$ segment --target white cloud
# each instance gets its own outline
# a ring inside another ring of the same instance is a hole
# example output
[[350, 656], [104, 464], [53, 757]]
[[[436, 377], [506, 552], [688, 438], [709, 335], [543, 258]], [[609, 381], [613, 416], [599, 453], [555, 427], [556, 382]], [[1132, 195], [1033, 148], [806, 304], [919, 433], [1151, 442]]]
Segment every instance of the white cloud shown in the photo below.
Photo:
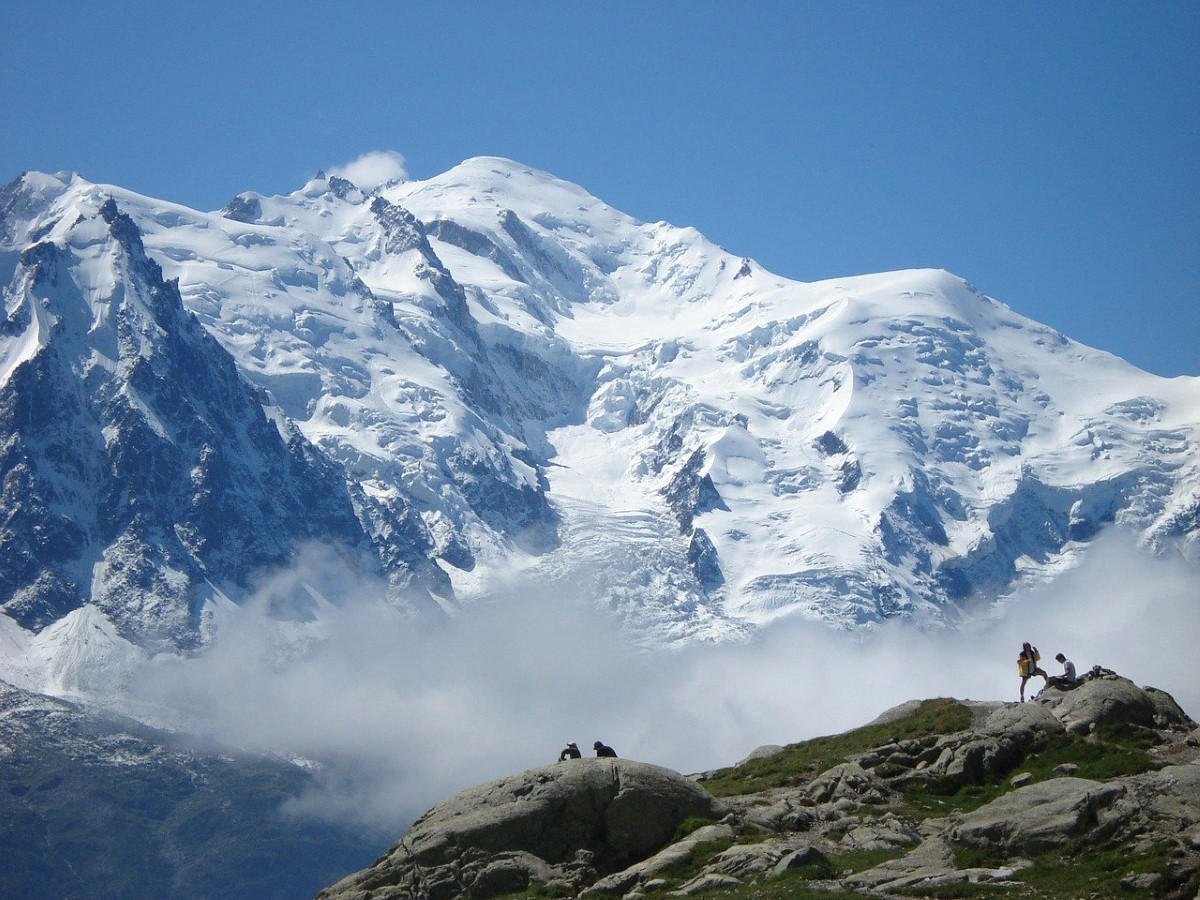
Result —
[[364, 191], [370, 191], [388, 182], [407, 180], [408, 176], [405, 159], [399, 152], [385, 150], [378, 150], [366, 153], [343, 165], [330, 168], [329, 174], [347, 179]]
[[1061, 649], [1084, 671], [1097, 663], [1172, 693], [1193, 716], [1200, 712], [1200, 692], [1190, 655], [1200, 640], [1200, 609], [1193, 595], [1196, 575], [1183, 560], [1154, 560], [1116, 536], [1095, 545], [1086, 565], [965, 630], [929, 632], [899, 622], [868, 632], [837, 632], [801, 619], [776, 623], [751, 643], [646, 652], [632, 648], [608, 615], [585, 600], [542, 595], [529, 585], [514, 585], [492, 603], [475, 605], [444, 626], [418, 628], [388, 607], [349, 602], [325, 610], [324, 637], [301, 653], [277, 653], [281, 627], [245, 608], [208, 653], [197, 659], [158, 661], [145, 699], [188, 711], [195, 726], [210, 736], [241, 746], [302, 754], [325, 762], [326, 791], [295, 804], [295, 811], [363, 821], [397, 831], [434, 803], [465, 787], [553, 760], [567, 740], [586, 748], [600, 738], [626, 756], [690, 772], [732, 764], [762, 743], [786, 743], [851, 728], [910, 698], [1017, 699], [1016, 655], [1024, 639], [1040, 645], [1046, 662]]

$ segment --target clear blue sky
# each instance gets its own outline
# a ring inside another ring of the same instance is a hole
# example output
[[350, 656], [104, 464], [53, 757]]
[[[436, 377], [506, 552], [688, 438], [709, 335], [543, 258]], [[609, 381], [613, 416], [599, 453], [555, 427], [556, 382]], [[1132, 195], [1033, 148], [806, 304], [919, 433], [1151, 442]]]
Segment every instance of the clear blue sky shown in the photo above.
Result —
[[241, 190], [287, 193], [316, 172], [375, 150], [398, 150], [414, 178], [430, 177], [476, 154], [508, 156], [573, 181], [635, 217], [694, 226], [716, 242], [785, 276], [805, 280], [922, 266], [946, 267], [1022, 313], [1156, 373], [1200, 375], [1200, 2], [1183, 2], [725, 2], [243, 2], [7, 2], [0, 4], [0, 182], [28, 169], [65, 170], [204, 209], [216, 209]]

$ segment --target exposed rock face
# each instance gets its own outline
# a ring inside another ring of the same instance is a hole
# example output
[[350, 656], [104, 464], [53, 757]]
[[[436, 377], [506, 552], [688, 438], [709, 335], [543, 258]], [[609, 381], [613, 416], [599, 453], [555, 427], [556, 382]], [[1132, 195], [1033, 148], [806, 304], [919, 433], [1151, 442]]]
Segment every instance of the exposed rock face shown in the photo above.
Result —
[[1109, 812], [1126, 791], [1122, 784], [1105, 784], [1080, 778], [1062, 777], [1020, 788], [968, 815], [950, 830], [950, 837], [957, 844], [981, 850], [1000, 850], [1012, 855], [1029, 857], [1063, 844], [1067, 839], [1082, 834], [1097, 824], [1101, 815]]
[[[700, 785], [665, 770], [628, 761], [584, 760], [534, 770], [464, 792], [430, 811], [373, 867], [344, 880], [320, 896], [342, 900], [485, 898], [527, 890], [537, 882], [549, 896], [634, 897], [644, 893], [723, 896], [738, 885], [784, 878], [807, 889], [884, 893], [973, 882], [1022, 891], [1022, 872], [1042, 855], [1069, 852], [1062, 865], [1086, 864], [1090, 853], [1108, 853], [1131, 862], [1099, 891], [1153, 888], [1154, 895], [1191, 900], [1200, 884], [1200, 742], [1192, 734], [1195, 724], [1168, 694], [1109, 675], [1026, 704], [932, 701], [934, 708], [956, 707], [954, 723], [971, 722], [962, 731], [922, 733], [905, 724], [921, 717], [925, 703], [906, 703], [871, 722], [875, 734], [904, 734], [818, 770], [783, 776], [773, 786], [715, 801]], [[701, 782], [737, 788], [765, 770], [786, 771], [793, 746], [760, 748], [732, 769], [696, 776]], [[1098, 752], [1130, 755], [1140, 745], [1153, 745], [1149, 755], [1114, 778], [1092, 764]], [[838, 855], [860, 850], [892, 856], [865, 871], [849, 873]], [[694, 814], [719, 820], [672, 841], [677, 823]], [[1000, 793], [987, 804], [963, 800], [962, 787]], [[1111, 725], [1134, 744], [1101, 744]], [[973, 854], [987, 865], [963, 864], [963, 854]], [[1160, 854], [1150, 871], [1136, 861]], [[927, 815], [940, 804], [948, 811], [941, 819]]]
[[557, 881], [578, 888], [646, 858], [671, 840], [680, 824], [689, 817], [721, 818], [725, 807], [693, 781], [667, 769], [623, 759], [581, 759], [545, 766], [466, 790], [436, 806], [414, 824], [396, 846], [370, 868], [348, 878], [319, 895], [324, 898], [348, 899], [490, 897], [525, 889], [533, 881]]
[[[36, 347], [0, 385], [0, 553], [0, 607], [25, 628], [40, 631], [89, 601], [103, 610], [124, 636], [150, 649], [191, 649], [201, 643], [207, 604], [220, 584], [227, 595], [250, 590], [257, 573], [292, 561], [297, 547], [319, 540], [367, 559], [372, 541], [355, 514], [358, 496], [327, 456], [288, 424], [265, 414], [262, 395], [242, 378], [232, 357], [184, 306], [178, 286], [146, 252], [138, 225], [109, 198], [90, 216], [80, 215], [58, 241], [40, 241], [20, 256], [3, 329], [24, 335]], [[440, 586], [445, 578], [428, 559], [419, 534], [394, 523], [394, 556], [366, 569], [401, 584], [428, 578]]]
[[1106, 838], [1121, 829], [1154, 835], [1179, 834], [1197, 826], [1200, 809], [1200, 765], [1169, 766], [1161, 770], [1108, 783], [1064, 776], [1018, 789], [965, 816], [950, 828], [949, 837], [957, 845], [1015, 856], [1030, 857], [1066, 843], [1070, 839], [1091, 836]]
[[1087, 681], [1073, 689], [1064, 692], [1051, 686], [1039, 696], [1039, 703], [1052, 711], [1067, 729], [1075, 733], [1086, 733], [1100, 726], [1125, 724], [1148, 728], [1162, 728], [1195, 727], [1190, 718], [1166, 692], [1150, 688], [1142, 689], [1127, 679], [1116, 676], [1109, 676]]
[[[978, 782], [1008, 771], [1031, 751], [1044, 744], [1050, 735], [1063, 730], [1063, 725], [1051, 712], [1037, 704], [998, 704], [977, 728], [950, 735], [921, 738], [884, 745], [863, 755], [861, 765], [901, 784], [914, 782], [947, 790]], [[827, 777], [827, 772], [817, 782]]]

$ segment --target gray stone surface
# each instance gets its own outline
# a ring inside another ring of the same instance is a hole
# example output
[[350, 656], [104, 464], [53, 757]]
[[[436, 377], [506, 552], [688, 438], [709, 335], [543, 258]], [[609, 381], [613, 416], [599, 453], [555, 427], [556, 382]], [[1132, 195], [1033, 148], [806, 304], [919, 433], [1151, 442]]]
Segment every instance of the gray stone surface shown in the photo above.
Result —
[[1040, 695], [1035, 706], [1048, 708], [1072, 733], [1086, 733], [1101, 725], [1128, 724], [1151, 728], [1187, 728], [1195, 725], [1168, 693], [1152, 688], [1143, 690], [1126, 678], [1111, 676], [1087, 681], [1072, 690], [1065, 691], [1049, 688]]
[[941, 837], [932, 837], [927, 839], [911, 852], [900, 858], [888, 861], [876, 867], [843, 879], [843, 883], [850, 888], [860, 890], [881, 890], [906, 888], [954, 871], [954, 859], [952, 847]]
[[772, 745], [760, 745], [737, 764], [740, 765], [755, 759], [766, 758], [777, 755], [785, 751], [785, 747], [781, 745]]
[[999, 851], [1009, 855], [1032, 856], [1049, 849], [1063, 845], [1066, 841], [1095, 827], [1101, 818], [1126, 792], [1124, 785], [1104, 783], [1064, 776], [1017, 789], [964, 816], [948, 832], [949, 840], [960, 845], [986, 851]]
[[841, 840], [841, 844], [848, 849], [857, 850], [894, 850], [915, 845], [920, 842], [920, 836], [915, 827], [902, 821], [894, 815], [888, 814], [880, 818], [868, 820], [850, 829]]
[[434, 900], [462, 896], [484, 898], [522, 890], [533, 880], [543, 882], [556, 878], [579, 884], [590, 883], [599, 875], [618, 871], [649, 856], [670, 842], [679, 826], [687, 817], [721, 818], [726, 809], [694, 781], [670, 770], [625, 759], [581, 759], [545, 766], [474, 787], [440, 803], [414, 823], [400, 842], [372, 867], [341, 881], [320, 896], [344, 900], [425, 897]]
[[[982, 721], [971, 729], [938, 738], [915, 749], [909, 761], [899, 766], [900, 771], [882, 769], [899, 782], [914, 782], [940, 785], [944, 788], [953, 788], [981, 781], [989, 777], [1005, 775], [1031, 752], [1044, 744], [1050, 736], [1063, 730], [1063, 725], [1050, 710], [1036, 703], [989, 705], [979, 710]], [[895, 767], [904, 760], [903, 754], [890, 753], [885, 761]], [[919, 742], [902, 742], [900, 748]], [[878, 758], [881, 752], [876, 751], [873, 757]]]
[[[716, 803], [689, 779], [635, 762], [587, 760], [539, 769], [470, 790], [435, 808], [414, 826], [388, 858], [340, 886], [339, 900], [434, 900], [462, 896], [486, 898], [538, 881], [567, 896], [636, 898], [652, 891], [684, 897], [791, 876], [802, 867], [812, 889], [883, 894], [974, 883], [1020, 894], [1023, 872], [1043, 853], [1069, 847], [1119, 847], [1133, 855], [1170, 843], [1175, 849], [1163, 873], [1120, 873], [1130, 889], [1189, 890], [1200, 862], [1200, 762], [1188, 741], [1194, 726], [1165, 693], [1140, 689], [1123, 679], [1108, 678], [1045, 703], [973, 703], [971, 725], [958, 733], [891, 740], [819, 772], [793, 774], [785, 784]], [[1084, 766], [1065, 762], [1053, 770], [1059, 776], [1033, 783], [1034, 755], [1065, 737], [1063, 719], [1069, 723], [1118, 722], [1157, 733], [1151, 752], [1163, 769], [1101, 781], [1074, 777]], [[914, 815], [908, 804], [914, 791], [935, 808], [943, 795], [967, 784], [1001, 784], [1008, 792], [978, 809], [963, 814], [949, 798], [943, 818]], [[685, 809], [693, 801], [719, 820], [679, 840], [649, 824], [699, 814]], [[833, 859], [848, 851], [882, 851], [896, 856], [862, 873], [839, 871]], [[992, 866], [957, 866], [957, 851], [982, 850]], [[703, 866], [692, 863], [700, 849], [707, 853]]]
[[622, 895], [638, 884], [646, 885], [658, 874], [669, 867], [686, 859], [696, 847], [704, 843], [734, 838], [734, 829], [727, 825], [715, 824], [698, 829], [682, 839], [671, 844], [652, 856], [618, 872], [599, 879], [584, 894], [589, 895]]

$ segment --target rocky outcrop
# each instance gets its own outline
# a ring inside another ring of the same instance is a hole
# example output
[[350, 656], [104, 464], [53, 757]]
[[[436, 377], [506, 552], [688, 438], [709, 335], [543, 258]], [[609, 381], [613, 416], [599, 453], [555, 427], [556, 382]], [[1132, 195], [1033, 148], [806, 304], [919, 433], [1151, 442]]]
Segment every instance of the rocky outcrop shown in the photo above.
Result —
[[[26, 312], [19, 329], [32, 351], [0, 385], [0, 608], [28, 630], [40, 631], [88, 602], [100, 608], [125, 637], [151, 650], [193, 649], [203, 642], [208, 599], [219, 593], [239, 598], [250, 591], [261, 571], [287, 565], [305, 543], [324, 542], [365, 558], [371, 541], [356, 516], [354, 495], [330, 458], [287, 424], [265, 414], [262, 395], [241, 376], [232, 357], [184, 306], [179, 287], [146, 252], [139, 228], [110, 198], [95, 211], [66, 226], [60, 239], [41, 241], [22, 254], [7, 308]], [[412, 580], [414, 597], [419, 594], [419, 573], [437, 569], [412, 543], [398, 540], [392, 574]]]
[[866, 754], [863, 763], [885, 777], [890, 777], [900, 784], [917, 783], [947, 794], [969, 784], [979, 783], [1008, 771], [1032, 751], [1044, 745], [1052, 734], [1063, 731], [1062, 723], [1045, 708], [1034, 704], [1014, 705], [1002, 704], [989, 713], [977, 728], [953, 734], [886, 745]]
[[[489, 897], [534, 889], [547, 896], [636, 897], [644, 894], [718, 897], [743, 884], [790, 878], [799, 890], [856, 891], [882, 895], [972, 882], [1059, 896], [1065, 888], [1029, 880], [1056, 866], [1030, 867], [1034, 861], [1067, 853], [1065, 869], [1086, 865], [1090, 854], [1108, 854], [1106, 866], [1129, 869], [1107, 874], [1112, 890], [1153, 888], [1154, 895], [1191, 899], [1200, 883], [1200, 743], [1194, 723], [1168, 694], [1112, 675], [1089, 680], [1070, 691], [1045, 691], [1041, 701], [1022, 704], [940, 700], [905, 703], [843, 739], [860, 750], [821, 766], [821, 751], [804, 744], [762, 747], [731, 768], [688, 778], [630, 761], [585, 760], [537, 769], [464, 792], [430, 811], [374, 866], [330, 888], [322, 897], [347, 899]], [[679, 837], [674, 829], [689, 815], [714, 820]], [[868, 853], [885, 861], [853, 872], [845, 862]], [[954, 714], [929, 727], [929, 710]], [[712, 799], [703, 786], [723, 795], [723, 801]], [[758, 789], [736, 794], [753, 781]]]
[[1060, 777], [1020, 788], [967, 815], [949, 829], [948, 835], [954, 844], [974, 849], [999, 851], [1011, 856], [1029, 857], [1064, 844], [1067, 839], [1083, 834], [1099, 824], [1103, 815], [1107, 818], [1115, 803], [1127, 792], [1122, 784], [1105, 784], [1090, 780], [1070, 777]]
[[1085, 681], [1077, 687], [1065, 691], [1054, 687], [1047, 688], [1038, 697], [1039, 704], [1052, 711], [1070, 732], [1086, 734], [1102, 726], [1129, 725], [1148, 729], [1189, 727], [1194, 729], [1195, 724], [1168, 693], [1154, 688], [1140, 688], [1129, 680], [1113, 674]]
[[526, 889], [532, 882], [555, 883], [573, 892], [593, 883], [600, 877], [640, 862], [671, 841], [681, 823], [690, 818], [720, 819], [726, 808], [695, 782], [665, 768], [623, 759], [581, 759], [545, 766], [469, 789], [436, 806], [414, 824], [399, 843], [370, 868], [344, 880], [319, 895], [330, 900], [383, 900], [387, 898], [487, 898]]

